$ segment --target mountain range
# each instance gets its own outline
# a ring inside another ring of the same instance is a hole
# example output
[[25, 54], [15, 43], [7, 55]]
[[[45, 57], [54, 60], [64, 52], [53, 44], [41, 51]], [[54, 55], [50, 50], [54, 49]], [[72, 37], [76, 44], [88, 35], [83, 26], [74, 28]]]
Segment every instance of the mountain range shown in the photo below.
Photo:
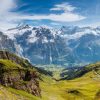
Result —
[[50, 27], [44, 26], [37, 26], [39, 27], [33, 26], [34, 27], [27, 25], [20, 25], [15, 28], [9, 29], [5, 31], [0, 32], [0, 44], [1, 44], [0, 48], [2, 49], [6, 49], [15, 53], [28, 59], [34, 64], [39, 65], [37, 64], [47, 65], [52, 64], [57, 65], [61, 65], [67, 67], [79, 66], [83, 66], [87, 64], [92, 63], [99, 61], [100, 61], [100, 27], [93, 28], [91, 27], [87, 27], [69, 26], [63, 26], [59, 29], [55, 29]]

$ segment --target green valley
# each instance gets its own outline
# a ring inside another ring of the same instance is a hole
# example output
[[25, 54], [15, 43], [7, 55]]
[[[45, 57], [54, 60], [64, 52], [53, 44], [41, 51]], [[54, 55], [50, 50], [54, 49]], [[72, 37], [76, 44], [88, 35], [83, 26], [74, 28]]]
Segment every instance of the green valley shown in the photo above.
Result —
[[[100, 63], [98, 62], [95, 64], [91, 64], [84, 67], [80, 69], [76, 70], [76, 69], [72, 71], [72, 69], [68, 73], [68, 69], [64, 69], [60, 67], [52, 67], [47, 69], [43, 69], [32, 66], [28, 61], [15, 55], [5, 51], [1, 51], [0, 53], [2, 59], [0, 59], [0, 100], [100, 100]], [[64, 77], [62, 77], [62, 72], [64, 75]], [[5, 53], [6, 55], [6, 56], [2, 54]]]

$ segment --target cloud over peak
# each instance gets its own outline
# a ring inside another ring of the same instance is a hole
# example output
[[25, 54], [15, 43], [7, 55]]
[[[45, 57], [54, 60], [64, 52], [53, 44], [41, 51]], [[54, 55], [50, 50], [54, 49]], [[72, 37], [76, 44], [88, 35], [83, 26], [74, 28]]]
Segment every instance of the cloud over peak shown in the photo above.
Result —
[[32, 15], [28, 15], [20, 16], [19, 19], [22, 18], [20, 19], [29, 20], [48, 20], [60, 22], [68, 22], [79, 21], [84, 19], [87, 18], [74, 12], [74, 10], [77, 8], [67, 3], [63, 3], [61, 4], [54, 5], [54, 7], [48, 10], [53, 11], [62, 11], [62, 13], [54, 13], [46, 14], [36, 15], [38, 14]]
[[[20, 22], [22, 22], [26, 20], [32, 20], [30, 21], [37, 20], [48, 20], [54, 22], [70, 22], [79, 21], [84, 19], [87, 18], [81, 15], [76, 12], [75, 13], [75, 9], [76, 9], [78, 8], [71, 5], [68, 3], [63, 3], [54, 5], [54, 7], [49, 9], [50, 13], [48, 14], [36, 14], [38, 13], [33, 14], [27, 13], [29, 14], [18, 13], [17, 11], [13, 12], [12, 11], [13, 9], [17, 7], [16, 1], [19, 1], [17, 0], [1, 0], [0, 3], [0, 28], [9, 28], [15, 26]], [[56, 11], [61, 11], [63, 12], [56, 13]], [[55, 11], [55, 13], [52, 12]]]

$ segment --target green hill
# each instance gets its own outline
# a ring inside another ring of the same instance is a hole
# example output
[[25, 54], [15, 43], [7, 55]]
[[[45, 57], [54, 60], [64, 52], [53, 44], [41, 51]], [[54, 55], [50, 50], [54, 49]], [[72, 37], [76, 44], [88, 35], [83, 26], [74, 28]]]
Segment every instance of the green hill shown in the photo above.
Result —
[[[100, 100], [100, 62], [99, 62], [95, 64], [91, 64], [82, 68], [72, 69], [69, 72], [69, 69], [63, 70], [65, 69], [60, 68], [56, 70], [56, 68], [49, 68], [49, 71], [47, 71], [43, 69], [35, 67], [28, 62], [28, 60], [24, 59], [19, 57], [14, 54], [7, 52], [8, 51], [2, 52], [1, 50], [0, 55], [0, 85], [0, 100]], [[60, 75], [64, 72], [65, 77], [62, 78]], [[56, 75], [57, 72], [57, 77]]]
[[[67, 79], [56, 81], [52, 80], [52, 79], [47, 77], [43, 82], [40, 82], [41, 89], [42, 93], [43, 100], [53, 100], [51, 99], [56, 100], [99, 100], [100, 98], [100, 74], [99, 76], [100, 72], [100, 64], [99, 62], [95, 64], [91, 64], [81, 69], [75, 73], [75, 77], [73, 77], [72, 76], [74, 76], [74, 75], [72, 75], [71, 78], [70, 80], [65, 80]], [[70, 73], [72, 74], [73, 74], [73, 73]]]

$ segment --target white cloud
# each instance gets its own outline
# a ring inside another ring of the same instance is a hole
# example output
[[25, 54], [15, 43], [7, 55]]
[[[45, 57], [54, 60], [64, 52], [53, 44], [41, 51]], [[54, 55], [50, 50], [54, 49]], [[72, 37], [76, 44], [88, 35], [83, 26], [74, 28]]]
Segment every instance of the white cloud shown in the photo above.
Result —
[[74, 7], [71, 5], [67, 3], [61, 3], [63, 4], [58, 4], [54, 6], [54, 8], [49, 9], [52, 11], [58, 11], [63, 10], [65, 12], [71, 12], [75, 10], [77, 8], [75, 7]]
[[73, 12], [76, 8], [77, 7], [72, 7], [74, 6], [67, 4], [69, 3], [65, 3], [64, 5], [64, 3], [60, 5], [55, 5], [54, 8], [51, 8], [50, 11], [54, 10], [63, 11], [63, 12], [59, 14], [55, 14], [41, 15], [30, 15], [32, 16], [28, 15], [24, 15], [23, 17], [23, 15], [16, 18], [21, 19], [27, 20], [25, 19], [32, 20], [41, 20], [45, 19], [53, 21], [64, 22], [68, 22], [79, 21], [84, 19], [87, 18], [83, 16]]
[[45, 15], [47, 14], [39, 15], [34, 14], [36, 15], [25, 15], [24, 13], [24, 15], [20, 13], [14, 12], [12, 12], [10, 11], [17, 7], [15, 0], [1, 0], [0, 3], [0, 28], [4, 29], [7, 28], [5, 29], [9, 28], [14, 27], [16, 26], [18, 22], [20, 22], [24, 20], [41, 20], [45, 19], [50, 20], [56, 22], [54, 21], [61, 22], [68, 22], [79, 21], [85, 19], [85, 17], [76, 13], [74, 13], [74, 10], [77, 8], [72, 6], [67, 3], [59, 4], [54, 6], [54, 8], [51, 8], [50, 11], [54, 11], [52, 10], [58, 11], [56, 10], [60, 11], [64, 11], [62, 13], [58, 14], [51, 14]]
[[77, 21], [85, 19], [86, 18], [82, 16], [77, 14], [71, 13], [64, 13], [60, 14], [56, 14], [42, 15], [36, 15], [30, 16], [32, 15], [24, 15], [16, 16], [12, 17], [20, 20], [41, 20], [45, 19], [53, 21], [64, 22], [70, 22]]
[[16, 0], [0, 0], [0, 14], [4, 14], [12, 9], [16, 7], [16, 5], [14, 1]]
[[0, 29], [3, 29], [12, 27], [16, 25], [16, 23], [12, 22], [14, 21], [10, 19], [12, 18], [14, 14], [10, 12], [12, 11], [11, 10], [15, 8], [16, 6], [15, 0], [0, 0]]

